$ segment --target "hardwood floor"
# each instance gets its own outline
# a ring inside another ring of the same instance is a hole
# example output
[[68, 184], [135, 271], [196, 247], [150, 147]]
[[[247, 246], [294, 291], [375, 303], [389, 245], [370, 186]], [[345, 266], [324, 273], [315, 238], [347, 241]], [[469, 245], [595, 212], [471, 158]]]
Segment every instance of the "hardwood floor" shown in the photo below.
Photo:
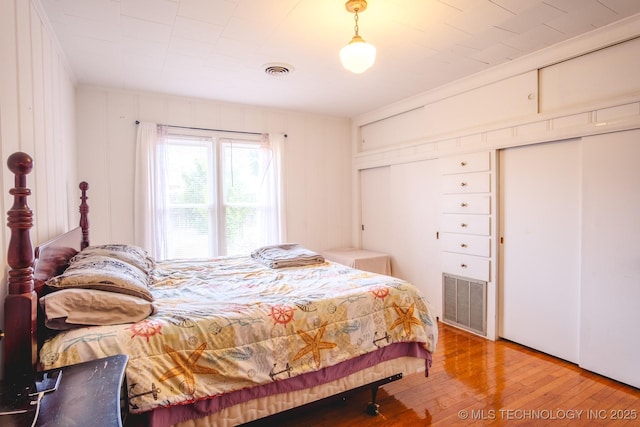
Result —
[[364, 409], [371, 396], [369, 391], [358, 392], [344, 400], [324, 402], [320, 405], [249, 424], [253, 427], [274, 426], [282, 427], [297, 426], [341, 427], [354, 426], [477, 426], [481, 425], [574, 426], [640, 426], [640, 390], [586, 371], [570, 363], [505, 340], [493, 342], [444, 324], [440, 324], [440, 338], [428, 379], [420, 374], [409, 375], [397, 382], [383, 386], [377, 394], [381, 413], [374, 417], [365, 414]]

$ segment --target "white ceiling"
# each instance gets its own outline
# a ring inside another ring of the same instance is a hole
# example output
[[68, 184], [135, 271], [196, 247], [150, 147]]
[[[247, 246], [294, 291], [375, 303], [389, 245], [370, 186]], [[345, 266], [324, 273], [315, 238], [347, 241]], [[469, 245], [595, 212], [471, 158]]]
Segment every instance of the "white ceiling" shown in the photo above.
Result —
[[[149, 91], [350, 117], [355, 116], [511, 60], [640, 12], [640, 0], [369, 0], [367, 10], [360, 14], [360, 35], [378, 48], [377, 61], [371, 69], [358, 76], [341, 68], [338, 53], [354, 34], [354, 17], [344, 9], [345, 0], [40, 0], [79, 84]], [[295, 70], [285, 76], [266, 75], [263, 65], [276, 62], [290, 64]]]

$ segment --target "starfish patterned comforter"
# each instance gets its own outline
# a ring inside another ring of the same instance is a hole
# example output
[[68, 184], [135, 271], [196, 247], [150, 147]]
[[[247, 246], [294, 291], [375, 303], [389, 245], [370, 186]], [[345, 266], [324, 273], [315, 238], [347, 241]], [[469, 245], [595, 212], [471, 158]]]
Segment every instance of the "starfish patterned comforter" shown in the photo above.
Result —
[[141, 321], [128, 324], [79, 328], [63, 332], [46, 342], [40, 352], [41, 363], [47, 369], [118, 354], [128, 354], [129, 360], [126, 373], [131, 413], [141, 413], [155, 408], [188, 403], [322, 369], [397, 342], [417, 341], [432, 353], [435, 349], [437, 338], [437, 324], [428, 302], [413, 285], [395, 278], [366, 272], [327, 262], [312, 266], [278, 269], [270, 269], [247, 256], [218, 258], [213, 260], [177, 260], [157, 262], [151, 273], [152, 283], [150, 289], [158, 312]]

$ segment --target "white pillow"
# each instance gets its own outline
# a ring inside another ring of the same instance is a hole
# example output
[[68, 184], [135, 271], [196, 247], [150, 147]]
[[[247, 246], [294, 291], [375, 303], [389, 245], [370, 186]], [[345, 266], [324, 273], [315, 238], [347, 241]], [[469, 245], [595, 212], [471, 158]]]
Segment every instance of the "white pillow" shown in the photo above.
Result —
[[149, 278], [147, 274], [130, 264], [114, 258], [97, 255], [75, 261], [66, 269], [64, 273], [49, 280], [45, 283], [50, 287], [60, 289], [79, 288], [100, 290], [126, 294], [152, 301], [153, 297], [148, 288], [149, 284]]
[[78, 253], [71, 259], [70, 264], [95, 256], [105, 256], [115, 258], [128, 263], [138, 268], [148, 274], [153, 267], [155, 263], [154, 261], [145, 250], [137, 246], [125, 244], [106, 244], [104, 245], [89, 246]]
[[51, 329], [63, 330], [78, 327], [96, 325], [110, 325], [137, 322], [156, 312], [155, 306], [150, 302], [144, 299], [129, 295], [92, 289], [64, 289], [46, 295], [40, 298], [40, 303], [45, 315], [45, 325]]

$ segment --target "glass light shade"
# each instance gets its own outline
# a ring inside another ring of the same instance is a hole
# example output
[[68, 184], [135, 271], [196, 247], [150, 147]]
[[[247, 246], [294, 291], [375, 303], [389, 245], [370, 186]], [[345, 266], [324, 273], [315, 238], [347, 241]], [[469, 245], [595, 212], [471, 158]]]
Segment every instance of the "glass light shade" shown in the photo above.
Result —
[[349, 43], [349, 44], [342, 48], [340, 52], [340, 56], [342, 64], [346, 69], [354, 73], [361, 73], [365, 71], [374, 64], [376, 55], [376, 47], [368, 43], [358, 35], [355, 35]]

